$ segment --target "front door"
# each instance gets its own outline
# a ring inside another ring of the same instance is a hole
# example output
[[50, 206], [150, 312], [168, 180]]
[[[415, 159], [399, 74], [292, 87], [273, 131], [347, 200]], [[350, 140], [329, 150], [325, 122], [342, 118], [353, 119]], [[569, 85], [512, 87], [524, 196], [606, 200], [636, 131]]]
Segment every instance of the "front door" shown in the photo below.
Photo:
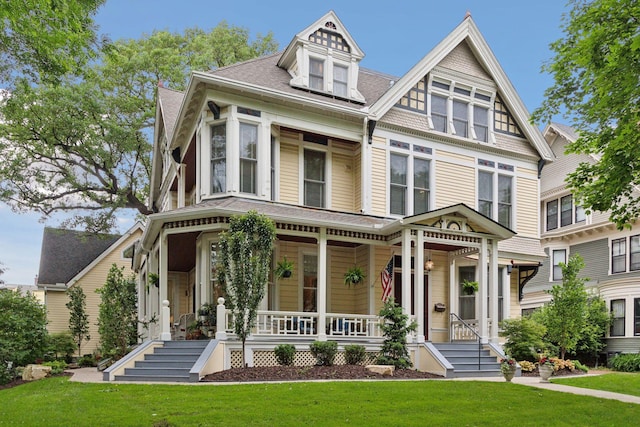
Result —
[[[428, 335], [428, 289], [429, 291], [428, 275], [424, 275], [424, 310], [422, 314], [424, 327], [425, 339], [429, 340]], [[394, 270], [394, 280], [393, 284], [394, 288], [394, 299], [397, 304], [401, 306], [402, 298], [402, 273]], [[414, 281], [414, 275], [411, 273], [411, 316], [416, 315], [416, 295]]]

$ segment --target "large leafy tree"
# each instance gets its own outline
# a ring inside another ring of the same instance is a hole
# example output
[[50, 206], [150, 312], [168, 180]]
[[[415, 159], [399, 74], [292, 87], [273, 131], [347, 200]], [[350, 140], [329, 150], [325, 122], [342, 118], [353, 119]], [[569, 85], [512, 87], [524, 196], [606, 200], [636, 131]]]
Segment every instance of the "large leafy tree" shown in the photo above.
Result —
[[37, 359], [43, 357], [46, 350], [48, 333], [46, 327], [47, 320], [46, 315], [46, 309], [30, 292], [23, 296], [18, 292], [7, 290], [0, 290], [0, 364], [12, 361], [14, 366], [23, 366], [30, 363], [34, 363]]
[[569, 152], [590, 154], [599, 159], [595, 164], [582, 163], [568, 178], [568, 182], [582, 205], [592, 210], [611, 211], [610, 219], [621, 229], [640, 215], [640, 199], [635, 189], [640, 183], [640, 98], [640, 3], [636, 0], [572, 0], [569, 14], [564, 17], [562, 28], [565, 36], [550, 45], [555, 55], [542, 69], [552, 74], [555, 83], [545, 93], [544, 104], [533, 113], [533, 121], [548, 122], [556, 114], [563, 113], [579, 134], [579, 138], [567, 148]]
[[275, 225], [271, 219], [253, 210], [244, 215], [231, 217], [230, 221], [229, 230], [221, 234], [219, 245], [219, 280], [223, 284], [229, 304], [232, 308], [234, 333], [242, 342], [243, 361], [245, 361], [245, 341], [256, 321], [258, 307], [265, 295], [265, 291], [271, 264], [271, 257], [276, 234]]
[[98, 44], [93, 16], [105, 0], [65, 0], [61, 1], [41, 0], [21, 0], [17, 1], [3, 1], [0, 5], [0, 82], [8, 82], [19, 76], [27, 77], [31, 80], [52, 82], [68, 72], [77, 71], [95, 55]]
[[47, 217], [57, 212], [73, 213], [65, 223], [70, 226], [81, 226], [94, 231], [109, 230], [114, 224], [115, 212], [123, 208], [134, 209], [143, 215], [151, 212], [145, 202], [148, 191], [151, 145], [149, 136], [154, 117], [156, 89], [159, 81], [174, 89], [184, 89], [191, 71], [213, 69], [275, 51], [278, 47], [270, 34], [250, 42], [248, 31], [222, 23], [208, 32], [196, 28], [186, 30], [184, 34], [157, 31], [138, 40], [124, 40], [115, 42], [104, 49], [100, 62], [85, 70], [82, 77], [69, 76], [57, 84], [42, 84], [35, 86], [22, 81], [5, 98], [0, 110], [4, 123], [0, 124], [0, 150], [6, 158], [0, 165], [0, 199], [16, 210], [34, 210]]

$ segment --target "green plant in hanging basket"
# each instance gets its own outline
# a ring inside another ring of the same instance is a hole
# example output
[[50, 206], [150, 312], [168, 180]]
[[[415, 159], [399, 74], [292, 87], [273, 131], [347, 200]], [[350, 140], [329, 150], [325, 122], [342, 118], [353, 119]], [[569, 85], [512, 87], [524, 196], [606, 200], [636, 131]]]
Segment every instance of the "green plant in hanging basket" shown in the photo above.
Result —
[[478, 291], [479, 287], [479, 286], [478, 282], [465, 280], [462, 284], [462, 288], [463, 292], [467, 295], [472, 295]]
[[293, 270], [294, 265], [292, 261], [287, 260], [286, 255], [282, 260], [277, 262], [277, 265], [274, 271], [275, 276], [280, 279], [285, 278], [291, 277]]
[[355, 266], [348, 269], [344, 276], [344, 284], [348, 286], [352, 285], [356, 285], [362, 282], [366, 277], [363, 270], [359, 267]]

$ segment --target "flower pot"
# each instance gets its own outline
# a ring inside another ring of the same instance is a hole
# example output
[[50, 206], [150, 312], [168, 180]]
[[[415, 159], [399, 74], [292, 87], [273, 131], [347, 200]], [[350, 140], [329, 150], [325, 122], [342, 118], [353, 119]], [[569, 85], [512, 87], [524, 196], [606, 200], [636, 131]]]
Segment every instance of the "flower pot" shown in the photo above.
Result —
[[512, 366], [508, 367], [502, 367], [501, 370], [504, 377], [507, 382], [511, 382], [516, 372], [516, 366]]
[[549, 379], [552, 375], [554, 371], [554, 367], [552, 365], [544, 364], [543, 365], [539, 365], [538, 370], [539, 370], [540, 378], [540, 382], [549, 382]]
[[287, 278], [291, 277], [292, 273], [290, 270], [286, 270], [282, 272], [282, 278]]

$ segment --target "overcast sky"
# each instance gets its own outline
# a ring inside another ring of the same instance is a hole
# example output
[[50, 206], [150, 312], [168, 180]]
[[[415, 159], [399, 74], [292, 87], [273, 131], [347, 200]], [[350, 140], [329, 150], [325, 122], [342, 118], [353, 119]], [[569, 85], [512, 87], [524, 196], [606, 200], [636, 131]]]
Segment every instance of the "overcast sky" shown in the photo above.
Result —
[[[230, 25], [243, 27], [249, 30], [252, 37], [272, 31], [282, 50], [295, 35], [330, 10], [334, 11], [366, 55], [361, 66], [399, 77], [405, 73], [461, 22], [468, 10], [528, 109], [532, 111], [541, 104], [544, 91], [552, 82], [550, 77], [540, 72], [541, 65], [552, 57], [548, 45], [560, 37], [561, 16], [566, 11], [565, 0], [540, 0], [531, 2], [494, 0], [458, 0], [436, 1], [429, 0], [395, 1], [358, 0], [303, 3], [298, 1], [126, 0], [107, 0], [96, 17], [100, 33], [106, 34], [113, 40], [124, 38], [137, 38], [156, 29], [181, 32], [186, 28], [198, 26], [206, 31], [225, 19]], [[7, 271], [0, 278], [10, 284], [32, 284], [38, 269], [44, 224], [39, 222], [38, 214], [13, 214], [6, 205], [0, 205], [0, 259]], [[120, 232], [126, 231], [133, 223], [131, 216], [120, 219]], [[54, 219], [45, 225], [57, 226]]]

